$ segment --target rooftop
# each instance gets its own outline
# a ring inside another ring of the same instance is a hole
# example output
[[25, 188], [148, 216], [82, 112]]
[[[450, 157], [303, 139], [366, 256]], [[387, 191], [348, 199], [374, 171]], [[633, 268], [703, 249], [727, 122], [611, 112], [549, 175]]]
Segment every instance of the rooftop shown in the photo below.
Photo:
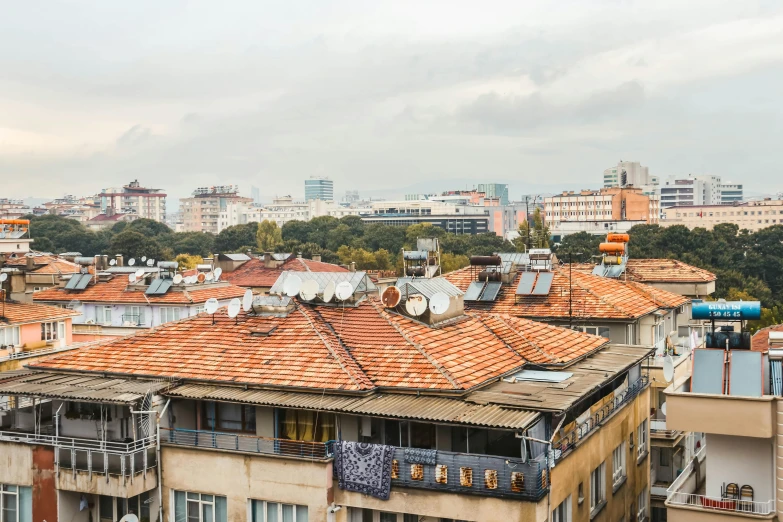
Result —
[[231, 272], [224, 272], [223, 279], [239, 286], [246, 287], [271, 287], [283, 271], [314, 272], [349, 272], [344, 268], [333, 264], [310, 260], [291, 256], [281, 265], [273, 268], [265, 266], [264, 260], [257, 258], [250, 259]]
[[[631, 281], [642, 283], [702, 283], [714, 281], [718, 278], [713, 273], [675, 259], [636, 259], [632, 258], [627, 261], [625, 272], [622, 277]], [[572, 269], [591, 274], [596, 265], [592, 263], [575, 263]]]
[[[37, 252], [33, 253], [34, 267], [33, 272], [37, 274], [71, 274], [80, 272], [81, 267], [77, 264], [52, 254]], [[5, 265], [9, 267], [25, 267], [27, 263], [27, 256], [21, 256], [17, 257], [9, 258], [5, 261]]]
[[80, 315], [80, 313], [72, 310], [40, 304], [22, 303], [14, 301], [6, 301], [0, 304], [0, 326], [7, 324], [18, 324], [33, 323], [47, 321], [54, 321]]
[[751, 342], [751, 349], [757, 351], [768, 351], [771, 347], [769, 340], [771, 332], [783, 332], [783, 324], [779, 324], [766, 327], [759, 330], [753, 335]]

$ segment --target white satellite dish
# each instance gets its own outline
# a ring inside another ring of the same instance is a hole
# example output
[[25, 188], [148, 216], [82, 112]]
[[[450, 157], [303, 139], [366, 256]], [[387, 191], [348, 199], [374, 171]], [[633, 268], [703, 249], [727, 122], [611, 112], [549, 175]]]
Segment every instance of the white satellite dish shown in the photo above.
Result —
[[325, 302], [330, 302], [334, 298], [335, 290], [335, 284], [333, 281], [329, 281], [325, 286], [322, 296], [322, 300]]
[[253, 296], [252, 291], [248, 289], [244, 294], [242, 304], [243, 310], [248, 313], [252, 308], [253, 300]]
[[139, 521], [138, 517], [134, 514], [127, 514], [121, 518], [119, 522], [139, 522]]
[[318, 292], [319, 288], [317, 282], [313, 280], [305, 280], [301, 285], [299, 294], [300, 298], [306, 301], [310, 301], [314, 299]]
[[115, 266], [116, 262], [116, 260], [115, 259], [111, 259], [109, 262], [110, 266]]
[[235, 298], [230, 301], [227, 310], [228, 317], [233, 318], [237, 317], [241, 309], [241, 301], [237, 298]]
[[205, 274], [205, 280], [208, 281], [212, 281], [214, 277], [213, 273], [211, 272], [209, 272]]
[[668, 383], [672, 382], [674, 375], [674, 366], [672, 357], [669, 355], [664, 356], [663, 368], [663, 372], [664, 378]]
[[130, 258], [128, 261], [128, 266], [134, 266], [135, 264], [135, 260], [134, 258]]
[[666, 415], [666, 404], [665, 402], [661, 405], [660, 409], [664, 416]]
[[205, 303], [205, 311], [209, 314], [214, 314], [217, 310], [219, 306], [218, 300], [215, 298], [209, 298]]
[[180, 274], [176, 274], [173, 278], [173, 284], [177, 285], [183, 282], [183, 276]]
[[7, 273], [4, 273], [0, 274], [0, 283], [6, 281], [8, 277]]
[[135, 273], [132, 273], [128, 275], [129, 284], [130, 283], [135, 283], [136, 281], [136, 277]]
[[344, 301], [348, 299], [353, 295], [354, 289], [352, 285], [348, 281], [343, 281], [336, 285], [335, 290], [335, 295], [339, 300]]
[[429, 307], [430, 312], [435, 315], [441, 315], [445, 313], [448, 309], [450, 305], [450, 300], [447, 294], [441, 292], [437, 292], [430, 298]]
[[285, 280], [283, 286], [283, 291], [287, 296], [292, 297], [296, 296], [298, 294], [302, 284], [302, 279], [295, 275], [289, 275]]
[[135, 273], [136, 278], [139, 279], [143, 277], [145, 273], [143, 269], [138, 269]]
[[223, 269], [219, 267], [215, 269], [213, 273], [214, 277], [214, 281], [218, 281], [222, 274]]
[[523, 438], [521, 441], [520, 451], [521, 451], [520, 459], [523, 463], [527, 462], [528, 455], [527, 440]]
[[146, 256], [142, 256], [141, 259], [141, 261], [142, 263], [147, 261], [147, 257]]
[[152, 267], [154, 264], [154, 259], [148, 259], [146, 262], [146, 263], [148, 267]]
[[426, 298], [422, 295], [418, 294], [408, 295], [405, 305], [406, 310], [410, 315], [415, 316], [419, 316], [423, 314], [427, 309], [428, 305]]

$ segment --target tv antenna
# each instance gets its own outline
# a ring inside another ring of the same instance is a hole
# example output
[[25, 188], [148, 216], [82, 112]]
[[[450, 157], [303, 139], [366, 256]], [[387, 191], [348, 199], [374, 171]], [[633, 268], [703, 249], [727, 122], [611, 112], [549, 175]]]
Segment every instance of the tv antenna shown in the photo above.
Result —
[[222, 268], [218, 267], [213, 271], [213, 279], [216, 283], [218, 281], [221, 276], [223, 271]]
[[667, 354], [664, 358], [663, 365], [663, 372], [664, 378], [667, 383], [672, 383], [674, 376], [674, 366], [672, 356]]
[[134, 266], [136, 262], [134, 258], [130, 258], [128, 261], [128, 266]]
[[134, 273], [130, 273], [128, 276], [129, 283], [132, 284], [136, 282], [136, 278], [135, 271]]
[[252, 308], [253, 300], [253, 296], [252, 291], [248, 289], [244, 294], [242, 302], [242, 307], [245, 313], [248, 313]]
[[[240, 300], [237, 298], [233, 298], [230, 302], [227, 308], [227, 314], [229, 318], [234, 318], [236, 319], [240, 311], [242, 306]], [[238, 318], [236, 322], [238, 325]]]
[[205, 309], [206, 313], [212, 315], [212, 324], [215, 324], [215, 314], [219, 306], [219, 303], [217, 299], [213, 297], [208, 299], [205, 303]]
[[116, 259], [112, 259], [109, 261], [109, 265], [111, 266], [115, 266], [116, 264]]
[[206, 277], [205, 273], [202, 272], [197, 275], [196, 278], [199, 283], [204, 283], [205, 279], [206, 281]]
[[289, 275], [285, 280], [283, 286], [283, 291], [288, 297], [292, 297], [296, 296], [299, 292], [302, 284], [302, 279], [295, 275]]
[[147, 257], [146, 256], [142, 256], [141, 258], [141, 262], [143, 263], [147, 261]]
[[150, 258], [151, 259], [147, 259], [146, 264], [149, 267], [153, 267], [154, 265], [154, 259]]
[[180, 274], [176, 274], [173, 278], [173, 284], [178, 285], [183, 282], [183, 276]]

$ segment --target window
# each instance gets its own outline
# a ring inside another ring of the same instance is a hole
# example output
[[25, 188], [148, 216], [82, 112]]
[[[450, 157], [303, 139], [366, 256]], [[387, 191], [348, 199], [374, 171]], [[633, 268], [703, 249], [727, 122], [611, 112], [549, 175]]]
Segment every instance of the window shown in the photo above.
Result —
[[613, 472], [612, 476], [613, 486], [617, 487], [622, 483], [626, 476], [626, 443], [622, 442], [619, 446], [614, 449], [613, 454]]
[[206, 311], [205, 306], [205, 305], [201, 304], [203, 305], [197, 305], [196, 308], [196, 314], [198, 314], [202, 313]]
[[47, 322], [45, 323], [41, 323], [41, 340], [45, 341], [49, 341], [58, 339], [58, 335], [59, 329], [57, 322]]
[[250, 500], [250, 508], [251, 518], [250, 522], [308, 522], [308, 507], [303, 505], [296, 505], [258, 500]]
[[574, 326], [573, 329], [579, 331], [593, 335], [600, 336], [610, 340], [610, 328], [601, 326], [584, 326], [582, 327], [578, 326]]
[[554, 509], [552, 513], [552, 522], [571, 522], [572, 505], [572, 498], [570, 494], [569, 496]]
[[140, 306], [125, 306], [125, 312], [123, 316], [123, 323], [128, 322], [137, 325], [141, 325], [145, 323], [144, 308]]
[[37, 292], [42, 291], [46, 289], [46, 287], [39, 287], [35, 286], [37, 287], [33, 287], [33, 291], [34, 293]]
[[178, 522], [227, 522], [226, 501], [226, 497], [195, 493], [174, 491], [174, 520]]
[[646, 418], [639, 426], [637, 432], [637, 438], [638, 442], [637, 449], [637, 458], [643, 457], [647, 450], [646, 446], [647, 442], [647, 430], [648, 422]]
[[108, 305], [101, 305], [96, 307], [96, 323], [101, 324], [111, 324], [112, 320], [112, 306]]
[[591, 514], [594, 514], [602, 508], [606, 500], [605, 487], [605, 462], [603, 462], [591, 473], [590, 494], [590, 506]]
[[101, 495], [99, 499], [99, 522], [113, 522], [120, 519], [127, 514], [133, 514], [137, 516], [140, 522], [150, 522], [150, 504], [152, 492], [147, 492], [128, 499]]
[[584, 500], [583, 483], [580, 482], [578, 488], [578, 504], [580, 504], [581, 505]]
[[640, 522], [646, 520], [647, 514], [647, 488], [645, 487], [640, 493], [638, 497], [638, 502], [637, 521]]
[[160, 324], [166, 323], [172, 321], [178, 321], [180, 318], [180, 307], [160, 307]]
[[30, 487], [25, 487], [13, 485], [0, 484], [0, 522], [32, 522], [32, 491]]
[[206, 425], [209, 429], [214, 430], [256, 432], [256, 413], [255, 406], [229, 403], [204, 402], [203, 407], [204, 417]]
[[302, 410], [284, 409], [278, 409], [278, 416], [279, 423], [278, 428], [278, 437], [292, 440], [325, 442], [336, 439], [335, 430], [335, 415], [327, 413]]
[[634, 324], [628, 324], [627, 326], [626, 343], [631, 345], [635, 345], [635, 331]]
[[20, 344], [20, 326], [8, 326], [10, 327], [0, 328], [0, 346], [16, 346]]
[[66, 337], [65, 327], [65, 323], [64, 321], [60, 321], [59, 323], [58, 321], [58, 338], [61, 339], [65, 339]]

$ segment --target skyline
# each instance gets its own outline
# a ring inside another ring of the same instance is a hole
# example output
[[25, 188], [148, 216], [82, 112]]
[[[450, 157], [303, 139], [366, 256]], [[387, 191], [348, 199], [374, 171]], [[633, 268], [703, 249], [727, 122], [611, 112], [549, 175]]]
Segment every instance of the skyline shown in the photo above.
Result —
[[[303, 192], [303, 179], [316, 174], [330, 176], [339, 195], [346, 190], [389, 191], [428, 182], [450, 187], [465, 181], [509, 183], [511, 195], [536, 185], [598, 186], [602, 170], [622, 159], [640, 160], [656, 175], [714, 174], [744, 184], [748, 193], [783, 191], [780, 170], [773, 154], [782, 133], [776, 121], [783, 112], [777, 93], [783, 85], [783, 13], [779, 2], [744, 2], [635, 5], [631, 2], [569, 3], [554, 10], [529, 2], [503, 2], [490, 12], [475, 13], [469, 3], [429, 4], [403, 4], [369, 6], [359, 2], [272, 7], [248, 2], [214, 10], [207, 3], [158, 5], [143, 2], [131, 5], [56, 4], [42, 14], [27, 4], [12, 5], [0, 25], [8, 43], [0, 53], [3, 124], [0, 128], [0, 171], [3, 197], [83, 195], [138, 178], [144, 185], [164, 188], [174, 201], [201, 185], [236, 184], [249, 193], [250, 185], [260, 186], [262, 198]], [[156, 17], [145, 16], [154, 5]]]

